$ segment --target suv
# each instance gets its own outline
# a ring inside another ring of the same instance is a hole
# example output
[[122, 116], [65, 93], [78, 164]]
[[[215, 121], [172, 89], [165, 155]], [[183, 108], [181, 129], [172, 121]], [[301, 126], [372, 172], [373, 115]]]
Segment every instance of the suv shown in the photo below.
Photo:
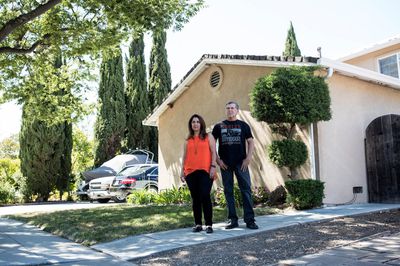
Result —
[[[106, 203], [111, 199], [116, 202], [125, 202], [127, 197], [131, 192], [132, 190], [141, 189], [146, 189], [158, 192], [158, 168], [157, 164], [137, 164], [135, 165], [127, 166], [120, 171], [116, 176], [112, 176], [95, 179], [89, 182], [89, 186], [88, 195], [91, 201], [96, 200], [100, 203]], [[157, 172], [157, 178], [151, 178]]]

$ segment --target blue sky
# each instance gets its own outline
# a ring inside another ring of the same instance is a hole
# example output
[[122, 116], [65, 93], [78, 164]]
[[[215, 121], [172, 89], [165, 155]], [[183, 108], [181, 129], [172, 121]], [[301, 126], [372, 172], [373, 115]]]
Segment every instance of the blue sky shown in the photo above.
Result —
[[[395, 36], [400, 36], [400, 21], [399, 17], [400, 1], [394, 0], [337, 0], [333, 1], [313, 0], [206, 0], [207, 7], [202, 10], [179, 32], [168, 31], [167, 43], [168, 57], [171, 67], [173, 86], [184, 76], [203, 54], [241, 54], [264, 55], [281, 55], [290, 21], [292, 21], [299, 46], [303, 55], [308, 56], [318, 56], [317, 47], [322, 47], [322, 56], [336, 59]], [[0, 140], [19, 131], [21, 111], [19, 107], [13, 104], [0, 105]], [[146, 42], [146, 53], [149, 54], [151, 46], [149, 35]], [[86, 131], [91, 131], [90, 123], [85, 127]]]

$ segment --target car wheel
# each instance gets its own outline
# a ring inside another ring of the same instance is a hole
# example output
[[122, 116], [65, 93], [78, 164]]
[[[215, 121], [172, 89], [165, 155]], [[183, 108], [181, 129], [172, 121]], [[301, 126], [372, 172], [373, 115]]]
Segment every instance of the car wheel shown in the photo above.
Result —
[[97, 202], [102, 203], [108, 203], [110, 199], [111, 198], [106, 198], [108, 199], [97, 199]]
[[158, 187], [154, 186], [150, 186], [145, 189], [150, 192], [155, 193], [157, 194], [158, 192]]
[[120, 195], [113, 198], [114, 203], [115, 202], [118, 203], [122, 203], [126, 202], [126, 195]]

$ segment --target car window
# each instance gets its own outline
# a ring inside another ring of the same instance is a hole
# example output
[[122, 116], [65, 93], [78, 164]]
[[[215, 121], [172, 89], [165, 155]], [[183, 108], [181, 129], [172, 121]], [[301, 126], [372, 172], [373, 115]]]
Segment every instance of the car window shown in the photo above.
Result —
[[120, 172], [116, 175], [119, 176], [125, 176], [139, 174], [143, 172], [147, 169], [151, 167], [151, 165], [135, 165], [137, 166], [133, 166], [125, 168]]
[[153, 175], [158, 175], [158, 167], [156, 167], [148, 174]]

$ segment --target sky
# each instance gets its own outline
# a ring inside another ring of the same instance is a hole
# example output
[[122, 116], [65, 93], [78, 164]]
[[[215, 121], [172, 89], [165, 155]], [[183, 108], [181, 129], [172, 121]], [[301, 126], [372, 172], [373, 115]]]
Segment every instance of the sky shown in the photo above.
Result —
[[[281, 55], [284, 48], [288, 28], [292, 21], [299, 47], [303, 56], [318, 56], [317, 48], [322, 47], [322, 56], [332, 59], [336, 59], [396, 36], [400, 38], [400, 0], [336, 0], [332, 1], [314, 0], [205, 0], [207, 6], [188, 22], [181, 31], [168, 31], [166, 48], [171, 69], [173, 88], [204, 54], [276, 55]], [[14, 103], [0, 104], [0, 140], [20, 131], [21, 108]], [[80, 126], [87, 134], [92, 135], [93, 119], [85, 119]], [[148, 34], [145, 39], [146, 44], [145, 53], [148, 58], [151, 47], [151, 38]], [[91, 95], [97, 95], [94, 87]]]

